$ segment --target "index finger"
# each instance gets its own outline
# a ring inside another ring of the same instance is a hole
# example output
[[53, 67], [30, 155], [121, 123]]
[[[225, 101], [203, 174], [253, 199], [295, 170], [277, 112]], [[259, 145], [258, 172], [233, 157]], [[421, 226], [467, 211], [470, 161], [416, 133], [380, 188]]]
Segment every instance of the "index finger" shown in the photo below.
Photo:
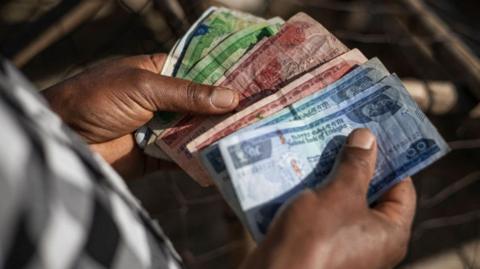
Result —
[[416, 206], [416, 194], [412, 179], [408, 177], [393, 187], [386, 193], [382, 197], [378, 202], [378, 204], [372, 209], [378, 212], [385, 216], [391, 221], [397, 224], [410, 226], [412, 224], [415, 212]]

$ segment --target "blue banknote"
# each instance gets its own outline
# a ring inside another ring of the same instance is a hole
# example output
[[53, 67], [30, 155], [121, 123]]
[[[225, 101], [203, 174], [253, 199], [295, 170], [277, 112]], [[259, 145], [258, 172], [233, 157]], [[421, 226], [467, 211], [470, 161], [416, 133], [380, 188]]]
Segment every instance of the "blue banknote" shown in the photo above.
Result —
[[[337, 81], [323, 89], [303, 99], [268, 117], [238, 131], [243, 132], [270, 125], [317, 116], [334, 107], [338, 107], [343, 102], [347, 101], [371, 87], [389, 75], [388, 71], [378, 58], [374, 58], [359, 66]], [[201, 159], [207, 169], [215, 182], [219, 190], [236, 213], [238, 214], [242, 213], [237, 200], [222, 158], [218, 146], [217, 142], [201, 152]]]
[[356, 128], [368, 128], [376, 135], [379, 151], [375, 174], [368, 191], [368, 201], [372, 202], [400, 180], [421, 170], [448, 152], [448, 146], [410, 96], [396, 75], [391, 75], [372, 87], [336, 107], [329, 109], [320, 115], [299, 120], [271, 125], [246, 132], [239, 132], [219, 141], [221, 156], [228, 172], [232, 188], [238, 201], [239, 210], [243, 213], [242, 219], [257, 241], [262, 239], [274, 215], [283, 203], [304, 189], [321, 185], [331, 169], [337, 155], [344, 143], [348, 134]]

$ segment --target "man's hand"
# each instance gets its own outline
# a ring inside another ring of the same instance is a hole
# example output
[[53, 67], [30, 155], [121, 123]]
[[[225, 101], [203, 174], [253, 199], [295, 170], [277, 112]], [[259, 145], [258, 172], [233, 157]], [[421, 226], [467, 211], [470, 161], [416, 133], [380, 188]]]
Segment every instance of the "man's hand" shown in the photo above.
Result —
[[351, 134], [332, 172], [327, 186], [313, 190], [305, 191], [284, 209], [273, 222], [265, 239], [246, 261], [242, 268], [247, 269], [261, 268], [266, 269], [272, 268], [279, 269], [287, 268], [318, 269], [324, 268], [333, 269], [341, 268], [370, 269], [392, 268], [405, 257], [416, 205], [416, 195], [410, 178], [404, 180], [391, 189], [374, 207], [368, 207], [366, 199], [367, 189], [374, 172], [376, 162], [377, 148], [374, 136], [366, 129], [358, 129]]
[[233, 110], [238, 104], [238, 95], [233, 91], [228, 89], [210, 86], [200, 85], [184, 80], [167, 77], [159, 75], [166, 58], [164, 54], [131, 57], [108, 62], [87, 70], [72, 78], [43, 91], [44, 95], [53, 109], [66, 123], [83, 137], [93, 150], [99, 153], [121, 174], [127, 178], [138, 177], [149, 171], [155, 170], [164, 166], [165, 162], [149, 158], [136, 146], [132, 132], [152, 119], [154, 111], [169, 111], [204, 114], [220, 114]]

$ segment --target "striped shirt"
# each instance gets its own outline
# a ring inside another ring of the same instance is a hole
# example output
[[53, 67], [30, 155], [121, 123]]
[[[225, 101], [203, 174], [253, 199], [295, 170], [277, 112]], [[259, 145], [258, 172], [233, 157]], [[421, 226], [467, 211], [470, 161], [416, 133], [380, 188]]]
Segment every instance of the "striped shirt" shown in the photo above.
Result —
[[53, 113], [48, 108], [46, 103], [33, 87], [12, 65], [0, 58], [0, 262], [0, 268], [46, 268], [50, 269], [71, 268], [165, 268], [172, 269], [181, 267], [180, 259], [158, 225], [150, 219], [139, 203], [131, 194], [123, 181], [116, 172], [97, 155], [91, 152], [86, 144]]

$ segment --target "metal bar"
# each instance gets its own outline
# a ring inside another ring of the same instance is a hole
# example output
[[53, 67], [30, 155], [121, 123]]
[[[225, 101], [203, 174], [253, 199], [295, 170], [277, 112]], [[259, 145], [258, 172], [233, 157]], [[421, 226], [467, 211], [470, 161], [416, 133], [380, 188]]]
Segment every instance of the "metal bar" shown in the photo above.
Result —
[[191, 25], [192, 24], [198, 19], [198, 18], [201, 14], [202, 10], [201, 11], [202, 5], [202, 1], [194, 0], [178, 0], [179, 3], [182, 7], [187, 19]]
[[409, 25], [411, 30], [417, 33], [423, 33], [428, 35], [439, 41], [428, 44], [433, 57], [440, 63], [450, 72], [456, 77], [463, 81], [469, 86], [469, 90], [480, 100], [480, 62], [478, 58], [467, 45], [449, 29], [448, 25], [444, 22], [428, 7], [424, 4], [422, 0], [401, 0], [401, 3], [407, 7], [413, 13], [410, 17]]
[[104, 4], [108, 3], [110, 1], [98, 0], [84, 0], [79, 4], [63, 16], [62, 16], [58, 22], [54, 22], [51, 27], [47, 28], [43, 33], [36, 38], [29, 44], [15, 55], [12, 60], [17, 67], [21, 67], [23, 66], [36, 55], [53, 43], [72, 31], [82, 23], [94, 17]]
[[159, 11], [163, 15], [168, 26], [173, 34], [178, 38], [184, 34], [188, 30], [189, 24], [185, 16], [185, 12], [177, 0], [154, 0], [154, 5], [155, 9]]

